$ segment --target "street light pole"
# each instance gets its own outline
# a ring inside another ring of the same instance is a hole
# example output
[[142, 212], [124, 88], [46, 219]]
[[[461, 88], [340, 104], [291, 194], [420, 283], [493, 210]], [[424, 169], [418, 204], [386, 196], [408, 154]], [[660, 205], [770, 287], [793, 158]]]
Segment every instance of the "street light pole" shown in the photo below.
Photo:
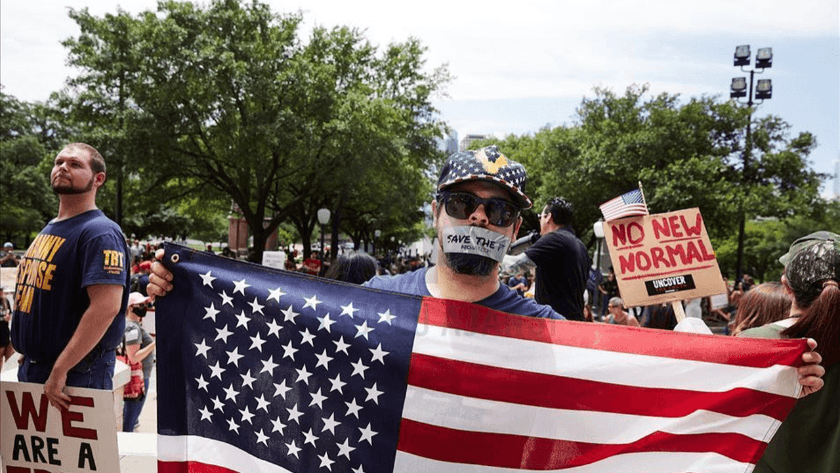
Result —
[[321, 230], [320, 241], [320, 266], [319, 275], [324, 275], [324, 261], [325, 239], [325, 226], [329, 221], [330, 217], [330, 213], [329, 209], [324, 208], [317, 210], [317, 216], [320, 226]]
[[[747, 83], [745, 77], [733, 78], [730, 90], [730, 97], [736, 99], [747, 96], [748, 117], [743, 158], [742, 181], [742, 191], [746, 197], [751, 177], [749, 170], [752, 147], [751, 130], [751, 122], [754, 102], [753, 97], [762, 101], [772, 97], [772, 84], [770, 79], [759, 80], [754, 94], [754, 76], [757, 69], [759, 74], [763, 73], [764, 69], [772, 67], [772, 48], [760, 48], [757, 53], [755, 64], [756, 68], [749, 70], [749, 91], [747, 92]], [[744, 198], [742, 198], [739, 205], [739, 230], [735, 282], [740, 281], [744, 273], [744, 247], [746, 212]], [[734, 56], [734, 66], [740, 66], [743, 72], [748, 72], [743, 68], [750, 65], [750, 50], [749, 45], [737, 46]]]

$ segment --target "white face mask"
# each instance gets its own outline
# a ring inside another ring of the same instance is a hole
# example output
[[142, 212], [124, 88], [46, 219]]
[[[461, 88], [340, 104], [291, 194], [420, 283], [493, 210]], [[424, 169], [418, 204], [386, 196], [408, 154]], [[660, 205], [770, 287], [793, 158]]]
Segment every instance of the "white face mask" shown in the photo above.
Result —
[[442, 239], [441, 243], [444, 253], [455, 253], [468, 254], [486, 257], [498, 262], [502, 261], [511, 243], [511, 239], [506, 236], [484, 228], [475, 226], [454, 226], [444, 228], [441, 235]]

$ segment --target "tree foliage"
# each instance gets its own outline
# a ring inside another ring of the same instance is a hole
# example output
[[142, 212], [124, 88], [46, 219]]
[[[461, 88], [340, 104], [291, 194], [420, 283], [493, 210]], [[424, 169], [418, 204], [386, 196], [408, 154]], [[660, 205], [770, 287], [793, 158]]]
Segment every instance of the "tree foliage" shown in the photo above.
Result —
[[49, 185], [49, 174], [58, 143], [65, 138], [67, 132], [58, 125], [50, 108], [42, 104], [31, 104], [23, 102], [0, 91], [0, 202], [2, 206], [0, 213], [0, 235], [4, 241], [14, 241], [17, 247], [25, 247], [30, 241], [31, 234], [40, 230], [48, 220], [54, 216], [57, 206], [57, 200]]
[[173, 205], [195, 192], [212, 201], [229, 199], [248, 222], [255, 246], [254, 257], [259, 259], [267, 238], [283, 221], [293, 222], [308, 249], [317, 209], [325, 206], [333, 209], [335, 233], [349, 223], [344, 216], [365, 213], [347, 205], [360, 202], [357, 188], [365, 186], [383, 168], [412, 170], [415, 179], [436, 155], [433, 138], [440, 134], [441, 124], [435, 121], [429, 97], [449, 79], [444, 68], [423, 72], [424, 48], [414, 39], [388, 46], [382, 53], [369, 43], [360, 30], [345, 27], [315, 28], [307, 42], [300, 38], [301, 15], [275, 15], [265, 3], [215, 0], [205, 6], [171, 1], [159, 3], [158, 10], [132, 17], [124, 13], [96, 18], [84, 10], [70, 14], [80, 25], [83, 35], [67, 42], [72, 62], [86, 71], [73, 85], [77, 87], [76, 108], [99, 122], [119, 122], [122, 131], [111, 136], [125, 155], [143, 153], [143, 165], [132, 167], [124, 160], [125, 176], [141, 174], [158, 202]]

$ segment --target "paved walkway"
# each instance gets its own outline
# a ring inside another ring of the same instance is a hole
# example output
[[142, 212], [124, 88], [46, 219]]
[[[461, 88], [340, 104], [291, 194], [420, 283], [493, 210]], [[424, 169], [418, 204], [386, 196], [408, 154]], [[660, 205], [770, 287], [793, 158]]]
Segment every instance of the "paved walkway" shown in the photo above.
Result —
[[157, 459], [156, 455], [157, 443], [157, 404], [156, 367], [152, 372], [146, 401], [139, 419], [139, 425], [134, 434], [118, 433], [121, 473], [144, 473], [157, 471]]

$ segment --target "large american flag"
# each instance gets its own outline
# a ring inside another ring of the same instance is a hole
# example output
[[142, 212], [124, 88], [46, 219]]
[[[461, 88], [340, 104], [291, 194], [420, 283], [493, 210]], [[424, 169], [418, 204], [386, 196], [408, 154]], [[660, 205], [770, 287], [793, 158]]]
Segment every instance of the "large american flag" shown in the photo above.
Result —
[[175, 275], [174, 291], [158, 301], [158, 472], [455, 472], [474, 473], [537, 470], [572, 472], [749, 472], [801, 391], [795, 369], [806, 346], [803, 340], [740, 339], [606, 325], [528, 318], [494, 311], [477, 305], [377, 291], [219, 257], [168, 244], [164, 261]]
[[599, 207], [604, 217], [605, 221], [609, 221], [630, 216], [637, 216], [648, 215], [649, 212], [641, 189], [635, 189], [604, 203]]

